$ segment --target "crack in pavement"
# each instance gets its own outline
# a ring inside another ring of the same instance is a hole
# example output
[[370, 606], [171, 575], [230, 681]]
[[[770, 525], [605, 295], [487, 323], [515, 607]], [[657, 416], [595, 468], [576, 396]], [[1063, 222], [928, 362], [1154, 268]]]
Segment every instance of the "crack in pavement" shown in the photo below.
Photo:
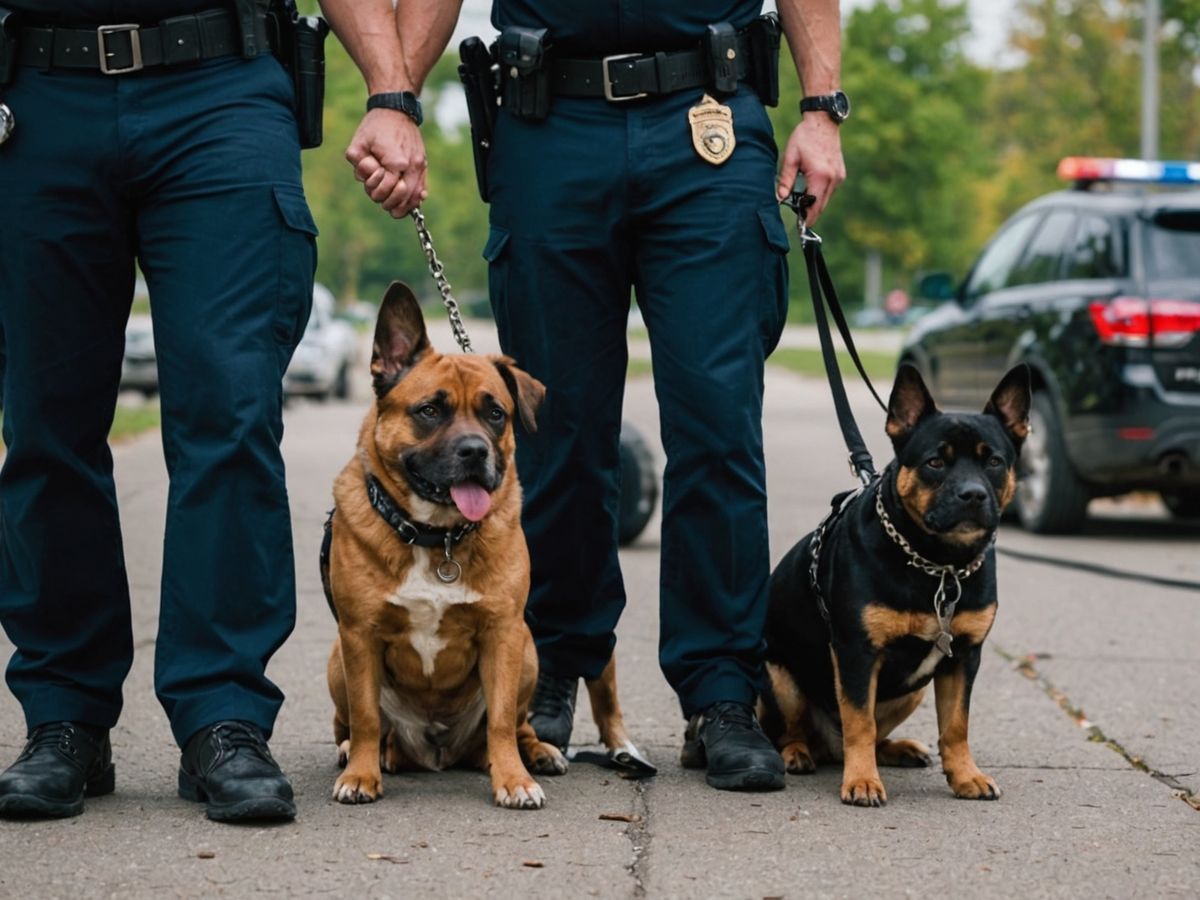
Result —
[[1065, 712], [1086, 732], [1088, 741], [1102, 744], [1120, 756], [1133, 768], [1149, 775], [1156, 780], [1172, 789], [1176, 796], [1195, 810], [1200, 811], [1200, 795], [1194, 793], [1174, 777], [1147, 764], [1143, 758], [1134, 754], [1115, 739], [1107, 736], [1101, 727], [1087, 718], [1080, 707], [1073, 703], [1069, 697], [1036, 668], [1035, 663], [1038, 658], [1036, 654], [1018, 655], [1006, 650], [993, 641], [989, 645], [997, 654], [1010, 663], [1015, 670], [1034, 682]]
[[648, 785], [646, 780], [635, 780], [633, 784], [634, 788], [634, 814], [640, 818], [630, 823], [624, 833], [631, 843], [632, 851], [632, 860], [626, 868], [633, 880], [633, 896], [639, 898], [647, 896], [646, 882], [652, 834], [649, 825]]

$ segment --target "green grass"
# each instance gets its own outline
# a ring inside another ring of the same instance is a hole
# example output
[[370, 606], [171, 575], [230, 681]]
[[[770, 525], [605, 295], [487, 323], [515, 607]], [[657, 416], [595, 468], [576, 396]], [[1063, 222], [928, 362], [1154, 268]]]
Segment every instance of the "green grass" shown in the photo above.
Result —
[[[826, 377], [825, 368], [820, 350], [815, 348], [781, 348], [776, 350], [768, 360], [769, 364], [779, 366], [805, 376]], [[896, 353], [880, 351], [860, 351], [859, 355], [869, 377], [874, 381], [888, 381], [894, 376], [897, 358]], [[847, 352], [838, 352], [839, 367], [846, 379], [857, 378], [855, 367]]]
[[[136, 407], [129, 407], [118, 405], [115, 414], [113, 425], [110, 431], [110, 439], [114, 441], [120, 441], [132, 438], [144, 432], [160, 426], [160, 411], [157, 403]], [[0, 439], [0, 449], [5, 445]], [[0, 421], [4, 418], [0, 414]]]
[[630, 358], [628, 362], [627, 375], [627, 379], [646, 377], [652, 375], [652, 365], [650, 359], [638, 358]]
[[159, 404], [148, 402], [145, 406], [131, 407], [118, 405], [110, 433], [110, 439], [114, 441], [129, 439], [149, 430], [158, 428], [161, 422]]

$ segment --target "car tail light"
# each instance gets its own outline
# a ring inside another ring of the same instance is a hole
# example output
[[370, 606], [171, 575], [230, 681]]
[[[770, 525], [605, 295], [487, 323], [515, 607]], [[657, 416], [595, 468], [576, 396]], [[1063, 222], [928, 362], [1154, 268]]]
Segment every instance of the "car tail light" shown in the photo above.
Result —
[[1091, 318], [1101, 340], [1105, 344], [1135, 347], [1159, 346], [1172, 347], [1183, 345], [1200, 329], [1200, 302], [1172, 299], [1148, 299], [1133, 297], [1117, 297], [1108, 301], [1094, 301], [1088, 306]]

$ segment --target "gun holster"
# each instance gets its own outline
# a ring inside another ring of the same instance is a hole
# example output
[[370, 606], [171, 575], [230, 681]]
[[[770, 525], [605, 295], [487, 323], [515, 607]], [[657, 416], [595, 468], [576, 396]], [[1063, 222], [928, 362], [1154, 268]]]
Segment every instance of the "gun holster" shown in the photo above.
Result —
[[778, 17], [775, 12], [770, 12], [758, 18], [747, 27], [746, 34], [750, 45], [749, 80], [763, 104], [772, 107], [777, 106], [779, 101], [779, 58], [781, 37]]
[[302, 150], [320, 146], [323, 139], [323, 111], [325, 80], [324, 42], [330, 28], [323, 18], [299, 16], [294, 0], [283, 0], [273, 6], [268, 18], [268, 28], [277, 57], [292, 79], [295, 96], [295, 112]]
[[5, 7], [0, 7], [0, 87], [8, 84], [12, 79], [17, 57], [17, 38], [16, 27], [17, 17], [15, 12]]
[[471, 140], [477, 183], [482, 201], [487, 202], [489, 198], [487, 175], [487, 163], [493, 139], [498, 93], [497, 78], [498, 72], [491, 53], [478, 37], [469, 37], [460, 44], [460, 64], [457, 70], [464, 87], [470, 123]]
[[539, 121], [548, 117], [550, 103], [549, 69], [546, 56], [550, 48], [547, 29], [534, 29], [511, 26], [502, 31], [497, 41], [496, 52], [501, 78], [504, 109], [518, 118]]

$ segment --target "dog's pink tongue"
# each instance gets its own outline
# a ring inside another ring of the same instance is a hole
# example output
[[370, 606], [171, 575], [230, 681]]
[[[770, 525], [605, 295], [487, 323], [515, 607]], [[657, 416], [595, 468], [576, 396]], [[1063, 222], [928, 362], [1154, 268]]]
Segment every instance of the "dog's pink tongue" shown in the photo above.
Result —
[[451, 486], [450, 491], [451, 497], [462, 515], [472, 522], [479, 522], [488, 512], [491, 505], [491, 497], [485, 489], [471, 481]]

